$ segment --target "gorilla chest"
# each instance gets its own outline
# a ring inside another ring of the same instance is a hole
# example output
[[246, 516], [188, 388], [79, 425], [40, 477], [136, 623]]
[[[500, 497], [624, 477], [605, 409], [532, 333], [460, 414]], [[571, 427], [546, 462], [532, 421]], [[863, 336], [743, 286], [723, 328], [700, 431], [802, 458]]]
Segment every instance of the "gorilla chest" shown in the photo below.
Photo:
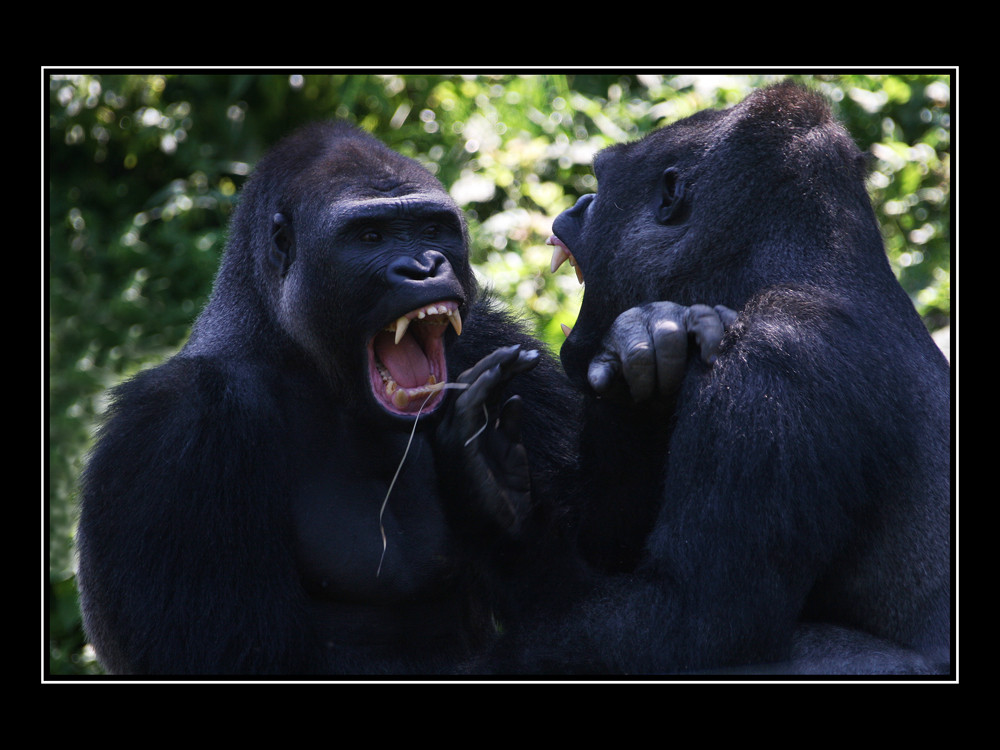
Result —
[[429, 442], [418, 434], [393, 485], [393, 477], [406, 444], [399, 446], [398, 455], [340, 446], [305, 469], [292, 503], [298, 556], [307, 588], [318, 597], [334, 600], [393, 601], [431, 590], [443, 583], [451, 563], [450, 543], [438, 493], [438, 480]]

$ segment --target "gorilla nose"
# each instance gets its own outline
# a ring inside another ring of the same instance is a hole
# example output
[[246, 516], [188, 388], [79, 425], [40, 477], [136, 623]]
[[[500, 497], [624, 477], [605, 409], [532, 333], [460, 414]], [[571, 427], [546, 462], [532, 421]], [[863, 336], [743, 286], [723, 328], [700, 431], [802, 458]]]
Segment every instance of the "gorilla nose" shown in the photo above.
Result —
[[596, 195], [595, 192], [581, 196], [573, 206], [565, 212], [573, 216], [577, 216], [580, 214], [585, 213], [590, 203], [595, 199]]
[[434, 251], [422, 253], [416, 256], [407, 256], [398, 258], [389, 263], [387, 272], [388, 278], [393, 282], [420, 281], [435, 278], [450, 271], [450, 267], [444, 255]]
[[578, 249], [578, 239], [583, 228], [587, 222], [587, 211], [597, 194], [587, 194], [579, 198], [574, 206], [564, 211], [555, 218], [552, 227], [553, 232], [571, 252], [575, 253]]

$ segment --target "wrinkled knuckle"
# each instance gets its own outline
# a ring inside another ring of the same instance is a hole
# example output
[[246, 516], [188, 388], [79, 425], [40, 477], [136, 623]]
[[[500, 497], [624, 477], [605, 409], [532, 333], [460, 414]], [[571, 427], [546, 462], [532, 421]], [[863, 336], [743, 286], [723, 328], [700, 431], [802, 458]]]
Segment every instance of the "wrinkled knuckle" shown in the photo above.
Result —
[[641, 320], [642, 316], [642, 311], [638, 308], [630, 308], [619, 315], [618, 320], [631, 323]]
[[687, 331], [683, 328], [675, 321], [662, 321], [656, 325], [652, 333], [654, 343], [658, 354], [676, 350], [686, 351], [687, 343]]
[[637, 366], [635, 365], [647, 366], [652, 358], [652, 347], [646, 342], [635, 342], [628, 347], [624, 354], [624, 360], [628, 366]]
[[671, 319], [661, 319], [656, 322], [653, 327], [653, 331], [654, 337], [658, 340], [664, 340], [678, 336], [682, 336], [684, 332], [682, 327], [678, 321]]

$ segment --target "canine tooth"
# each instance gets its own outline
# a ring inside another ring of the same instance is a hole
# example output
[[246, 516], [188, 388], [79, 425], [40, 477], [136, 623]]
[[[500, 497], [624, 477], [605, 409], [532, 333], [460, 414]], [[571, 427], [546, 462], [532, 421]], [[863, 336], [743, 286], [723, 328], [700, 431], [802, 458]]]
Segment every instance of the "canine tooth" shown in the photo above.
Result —
[[397, 319], [395, 331], [395, 344], [399, 344], [406, 332], [408, 326], [410, 322], [408, 318], [404, 315]]
[[550, 272], [554, 273], [569, 257], [568, 253], [561, 244], [555, 244], [550, 263]]
[[395, 406], [400, 409], [405, 409], [408, 405], [410, 400], [409, 396], [404, 389], [400, 388], [393, 393], [392, 400]]
[[565, 336], [568, 337], [572, 331], [572, 328], [565, 324], [561, 324], [561, 326]]
[[574, 264], [574, 268], [578, 281], [581, 285], [584, 284], [584, 279], [583, 274], [581, 270], [578, 266]]
[[458, 310], [454, 309], [455, 310], [449, 310], [447, 314], [450, 322], [456, 333], [456, 335], [461, 335], [462, 331], [462, 321], [461, 316]]

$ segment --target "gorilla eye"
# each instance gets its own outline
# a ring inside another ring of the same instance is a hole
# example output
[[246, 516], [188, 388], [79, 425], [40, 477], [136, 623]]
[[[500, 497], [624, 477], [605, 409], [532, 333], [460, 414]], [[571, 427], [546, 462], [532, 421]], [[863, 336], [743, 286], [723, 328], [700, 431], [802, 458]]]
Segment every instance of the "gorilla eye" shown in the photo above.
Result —
[[442, 227], [438, 224], [431, 224], [424, 228], [424, 235], [427, 237], [432, 238], [436, 237], [440, 235], [442, 231]]
[[369, 230], [371, 229], [363, 231], [360, 235], [360, 241], [368, 243], [376, 243], [381, 241], [382, 237], [381, 233], [375, 230]]

